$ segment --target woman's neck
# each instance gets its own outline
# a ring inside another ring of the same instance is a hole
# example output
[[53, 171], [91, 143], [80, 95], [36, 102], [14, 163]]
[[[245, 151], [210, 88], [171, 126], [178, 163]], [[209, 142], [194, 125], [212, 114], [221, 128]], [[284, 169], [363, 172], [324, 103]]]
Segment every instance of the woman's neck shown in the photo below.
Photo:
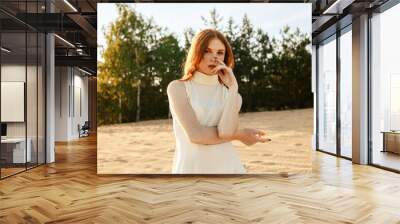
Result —
[[201, 84], [210, 85], [214, 85], [219, 84], [218, 75], [208, 75], [204, 73], [199, 71], [195, 71], [193, 75], [193, 81], [198, 83]]

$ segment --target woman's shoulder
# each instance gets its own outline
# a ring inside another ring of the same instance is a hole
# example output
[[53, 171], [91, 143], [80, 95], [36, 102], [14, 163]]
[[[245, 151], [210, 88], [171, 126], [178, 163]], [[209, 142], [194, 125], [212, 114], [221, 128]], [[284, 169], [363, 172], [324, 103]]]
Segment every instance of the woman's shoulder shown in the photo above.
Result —
[[185, 90], [184, 81], [180, 80], [174, 80], [170, 82], [167, 87], [167, 91], [168, 95], [170, 95], [181, 94], [183, 90], [184, 92]]

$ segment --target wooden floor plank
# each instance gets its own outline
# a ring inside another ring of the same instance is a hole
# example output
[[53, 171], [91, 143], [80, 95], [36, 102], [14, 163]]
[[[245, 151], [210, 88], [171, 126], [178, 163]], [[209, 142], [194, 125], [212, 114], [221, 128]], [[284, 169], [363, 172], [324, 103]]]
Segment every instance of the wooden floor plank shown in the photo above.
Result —
[[313, 172], [309, 174], [285, 175], [190, 176], [180, 177], [168, 175], [96, 175], [96, 138], [92, 136], [65, 144], [56, 144], [56, 163], [42, 166], [0, 181], [0, 223], [180, 223], [400, 223], [400, 175], [369, 166], [354, 165], [349, 161], [318, 152], [313, 153]]

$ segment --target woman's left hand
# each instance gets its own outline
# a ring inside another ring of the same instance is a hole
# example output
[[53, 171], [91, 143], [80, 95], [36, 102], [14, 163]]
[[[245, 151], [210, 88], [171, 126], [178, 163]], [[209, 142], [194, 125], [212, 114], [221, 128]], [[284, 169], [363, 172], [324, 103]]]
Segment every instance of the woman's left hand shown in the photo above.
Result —
[[213, 73], [218, 75], [221, 79], [224, 84], [230, 89], [238, 90], [238, 84], [236, 79], [231, 68], [225, 65], [223, 61], [217, 60], [218, 64], [212, 71]]
[[271, 139], [267, 137], [266, 138], [266, 134], [263, 130], [248, 128], [243, 128], [245, 129], [241, 129], [237, 130], [234, 136], [234, 139], [240, 141], [248, 146], [250, 146], [259, 142], [263, 143], [271, 141]]

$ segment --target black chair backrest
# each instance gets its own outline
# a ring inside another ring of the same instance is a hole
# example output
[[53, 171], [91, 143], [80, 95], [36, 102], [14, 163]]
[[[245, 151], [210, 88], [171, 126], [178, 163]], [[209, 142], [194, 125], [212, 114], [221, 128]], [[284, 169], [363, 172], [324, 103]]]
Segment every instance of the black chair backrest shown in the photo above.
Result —
[[85, 121], [84, 126], [83, 124], [82, 128], [90, 128], [89, 123], [89, 121]]

